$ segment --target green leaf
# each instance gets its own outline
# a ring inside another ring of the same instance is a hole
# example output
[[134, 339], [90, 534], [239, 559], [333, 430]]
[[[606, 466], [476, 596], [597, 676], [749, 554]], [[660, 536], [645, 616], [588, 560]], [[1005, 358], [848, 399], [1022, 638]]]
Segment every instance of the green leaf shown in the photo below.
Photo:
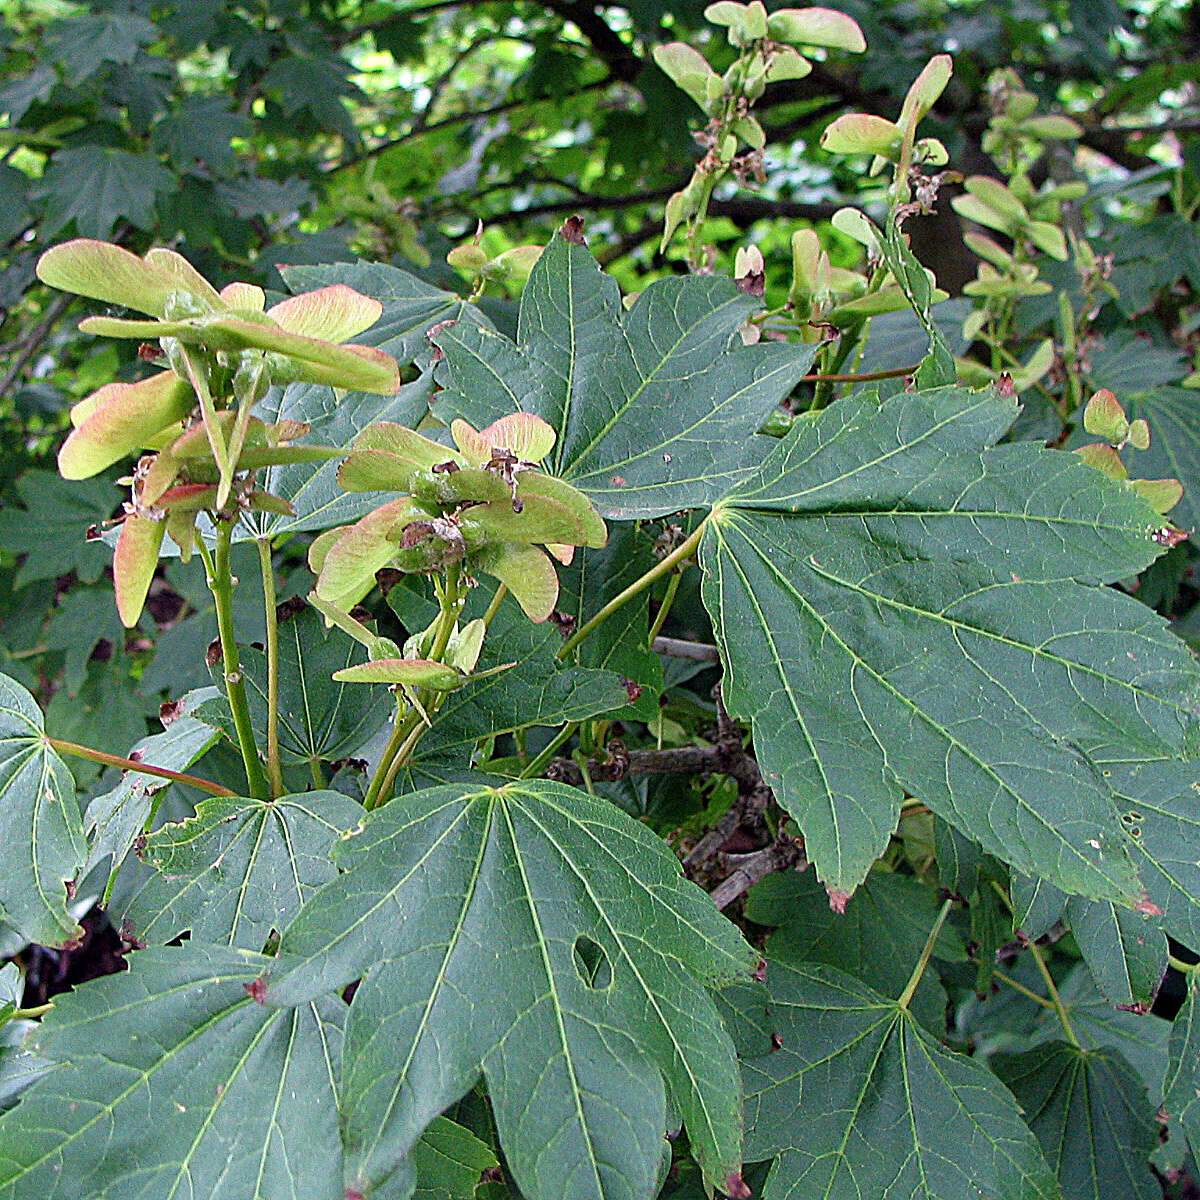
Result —
[[176, 177], [152, 157], [95, 144], [57, 151], [32, 194], [44, 202], [42, 232], [50, 237], [73, 222], [78, 236], [106, 239], [120, 221], [126, 221], [142, 230], [152, 228], [155, 220], [154, 210], [158, 197], [176, 186]]
[[[601, 549], [577, 550], [571, 566], [559, 566], [560, 594], [555, 610], [571, 618], [578, 629], [602, 607], [656, 564], [653, 543], [647, 533], [631, 523], [615, 523], [610, 526], [608, 544]], [[579, 644], [570, 660], [582, 666], [606, 669], [641, 686], [641, 695], [626, 707], [629, 714], [642, 721], [652, 721], [659, 715], [659, 698], [664, 688], [662, 660], [648, 646], [650, 590], [621, 607]]]
[[[908, 239], [895, 219], [889, 219], [884, 237], [880, 243], [881, 254], [896, 280], [907, 296], [914, 312], [926, 331], [929, 341], [929, 353], [916, 372], [916, 384], [922, 388], [955, 383], [956, 369], [944, 335], [931, 314], [934, 298], [934, 287], [926, 270], [909, 245]], [[938, 95], [949, 76], [949, 56], [940, 55], [932, 59], [910, 90], [909, 99], [919, 90], [918, 85], [928, 72], [943, 60], [944, 80], [938, 70], [933, 71], [930, 84]], [[900, 118], [900, 126], [906, 125], [905, 113]], [[905, 112], [910, 106], [906, 97]]]
[[11, 962], [0, 968], [0, 1026], [7, 1024], [20, 1004], [24, 989], [24, 978], [16, 963]]
[[153, 128], [151, 142], [156, 151], [165, 155], [176, 169], [182, 172], [196, 170], [227, 174], [236, 169], [240, 158], [230, 143], [234, 138], [246, 136], [253, 131], [253, 122], [244, 115], [233, 111], [231, 98], [223, 96], [188, 96], [183, 99], [177, 110], [162, 118]]
[[284, 116], [292, 116], [306, 110], [323, 129], [340, 135], [353, 145], [358, 141], [357, 131], [342, 97], [360, 99], [363, 94], [348, 77], [353, 70], [348, 61], [338, 56], [315, 55], [294, 52], [275, 60], [260, 82], [260, 88], [276, 90]]
[[1193, 972], [1188, 979], [1187, 995], [1172, 1025], [1170, 1044], [1170, 1060], [1164, 1089], [1164, 1107], [1171, 1116], [1182, 1124], [1194, 1155], [1200, 1159], [1200, 974]]
[[27, 199], [27, 194], [31, 183], [30, 176], [6, 163], [0, 166], [0, 239], [6, 243], [21, 233], [33, 217]]
[[1156, 912], [1142, 911], [1065, 894], [1043, 881], [1034, 881], [1019, 875], [1013, 877], [1011, 893], [1016, 913], [1016, 923], [1027, 938], [1039, 938], [1060, 918], [1071, 931], [1095, 982], [1112, 1004], [1149, 1011], [1167, 968], [1168, 945]]
[[443, 1116], [435, 1119], [415, 1147], [411, 1156], [418, 1176], [412, 1200], [472, 1200], [482, 1172], [499, 1164], [490, 1147], [467, 1129]]
[[55, 579], [72, 571], [82, 583], [95, 583], [112, 560], [111, 549], [98, 541], [86, 539], [87, 530], [112, 516], [118, 497], [109, 478], [80, 481], [64, 481], [53, 471], [34, 469], [23, 473], [16, 482], [16, 490], [25, 510], [9, 505], [0, 511], [0, 546], [11, 554], [25, 556], [14, 581], [14, 587], [19, 588], [38, 579]]
[[1160, 1200], [1161, 1189], [1149, 1166], [1149, 1156], [1157, 1144], [1157, 1123], [1143, 1083], [1121, 1055], [1110, 1047], [1086, 1050], [1055, 1040], [1020, 1054], [992, 1056], [993, 1067], [1021, 1104], [1050, 1164], [1058, 1176], [1064, 1200], [1109, 1200], [1117, 1196], [1131, 1200]]
[[[1068, 971], [1059, 982], [1059, 995], [1077, 1038], [1084, 1050], [1112, 1047], [1134, 1068], [1143, 1082], [1153, 1105], [1157, 1105], [1162, 1095], [1168, 1059], [1168, 1044], [1172, 1026], [1170, 1022], [1152, 1014], [1129, 1009], [1115, 1008], [1099, 990], [1086, 964], [1079, 963]], [[1052, 1009], [1037, 1005], [1034, 1015], [1037, 1042], [1053, 1041], [1061, 1038], [1062, 1028], [1057, 1015]]]
[[48, 651], [62, 651], [64, 655], [64, 686], [70, 695], [77, 695], [86, 678], [88, 663], [98, 643], [106, 641], [118, 656], [124, 650], [125, 634], [107, 588], [102, 590], [79, 587], [68, 592], [53, 611], [41, 642]]
[[646, 518], [713, 502], [755, 459], [754, 435], [769, 413], [810, 366], [816, 347], [778, 344], [743, 347], [737, 330], [761, 303], [739, 291], [730, 279], [694, 276], [653, 282], [623, 315], [617, 282], [603, 274], [587, 249], [556, 236], [536, 264], [523, 293], [517, 342], [463, 322], [437, 333], [436, 342], [446, 356], [435, 376], [444, 387], [433, 407], [442, 418], [462, 417], [479, 429], [508, 412], [531, 411], [555, 427], [559, 438], [545, 468], [587, 493], [606, 518]]
[[277, 966], [268, 974], [267, 1003], [293, 1004], [347, 983], [379, 960], [355, 993], [343, 1070], [345, 1134], [351, 1177], [362, 1192], [388, 1175], [432, 1119], [485, 1075], [509, 1168], [529, 1200], [557, 1197], [646, 1197], [657, 1188], [667, 1126], [663, 1077], [708, 1179], [722, 1184], [738, 1167], [738, 1089], [732, 1047], [704, 986], [748, 975], [754, 954], [700, 891], [682, 880], [678, 862], [661, 841], [618, 809], [561, 784], [531, 780], [502, 787], [442, 787], [401, 796], [370, 816], [334, 853], [344, 873], [312, 899], [283, 936]]
[[1161, 622], [1123, 595], [1078, 585], [1071, 578], [1100, 579], [1154, 556], [1151, 510], [1139, 498], [1064, 455], [1024, 444], [987, 449], [1012, 419], [1013, 406], [994, 396], [950, 388], [899, 396], [880, 405], [869, 395], [840, 401], [811, 421], [798, 423], [759, 469], [714, 510], [701, 545], [704, 595], [726, 666], [726, 704], [752, 721], [763, 774], [805, 834], [807, 852], [832, 893], [851, 893], [893, 833], [905, 789], [1004, 861], [1082, 895], [1131, 901], [1140, 895], [1109, 790], [1076, 742], [1107, 737], [1127, 746], [1181, 746], [1190, 734], [1197, 667]]
[[1132, 752], [1127, 748], [1111, 746], [1089, 751], [1117, 799], [1122, 821], [1128, 834], [1130, 850], [1151, 903], [1162, 911], [1161, 923], [1164, 930], [1189, 946], [1200, 945], [1200, 796], [1200, 765], [1179, 758]]
[[[170, 780], [124, 771], [115, 787], [91, 800], [85, 812], [84, 825], [91, 838], [89, 854], [80, 879], [111, 855], [113, 874], [119, 868], [137, 836], [142, 832], [153, 809], [155, 795], [170, 785]], [[129, 756], [149, 765], [177, 771], [186, 771], [220, 740], [219, 730], [180, 711], [162, 733], [142, 738], [129, 752]], [[189, 699], [194, 704], [201, 701], [194, 693]], [[216, 695], [216, 688], [204, 690]]]
[[56, 999], [54, 1008], [29, 1039], [33, 1050], [60, 1065], [25, 1090], [17, 1107], [0, 1117], [0, 1196], [5, 1200], [52, 1195], [63, 1200], [91, 1200], [95, 1197], [192, 1196], [215, 1200], [243, 1200], [247, 1197], [333, 1197], [342, 1195], [341, 1149], [338, 1136], [336, 1087], [331, 1067], [337, 1056], [344, 1005], [333, 999], [293, 1009], [267, 1009], [253, 1000], [248, 987], [268, 961], [261, 956], [192, 943], [132, 955], [129, 971], [97, 980]]
[[[750, 890], [744, 916], [757, 924], [777, 927], [766, 943], [770, 956], [788, 964], [824, 963], [852, 975], [887, 997], [899, 998], [920, 956], [938, 911], [934, 892], [911, 878], [884, 871], [873, 872], [840, 914], [831, 910], [824, 889], [810, 870], [801, 874], [794, 871], [767, 876]], [[944, 1028], [947, 997], [933, 970], [926, 970], [912, 999], [912, 1014], [930, 1028]], [[962, 962], [966, 957], [960, 940], [948, 928], [940, 935], [936, 954]]]
[[358, 821], [363, 811], [358, 804], [337, 792], [315, 791], [268, 801], [219, 797], [201, 801], [193, 818], [164, 826], [148, 836], [139, 854], [156, 872], [133, 896], [121, 925], [130, 937], [142, 942], [167, 942], [189, 929], [195, 941], [260, 950], [271, 931], [283, 928], [313, 892], [336, 875], [329, 853], [334, 840]]
[[772, 1053], [742, 1060], [747, 1097], [747, 1160], [778, 1156], [763, 1191], [764, 1200], [816, 1196], [827, 1200], [910, 1200], [957, 1200], [977, 1196], [1057, 1200], [1057, 1190], [1036, 1143], [1012, 1098], [983, 1065], [946, 1049], [897, 1004], [830, 966], [794, 967], [771, 960], [766, 977], [781, 1044]]
[[0, 674], [0, 840], [6, 848], [3, 870], [0, 874], [0, 908], [7, 923], [16, 927], [28, 940], [47, 946], [62, 946], [82, 932], [66, 909], [66, 882], [74, 879], [87, 854], [73, 778], [65, 764], [44, 740], [42, 714], [29, 692], [8, 677]]
[[[360, 749], [385, 720], [393, 707], [382, 688], [335, 681], [334, 673], [367, 661], [367, 650], [337, 629], [326, 629], [322, 617], [306, 605], [298, 611], [288, 609], [278, 623], [279, 663], [278, 731], [281, 759], [286, 764], [303, 764], [340, 759]], [[266, 654], [252, 646], [239, 649], [253, 725], [264, 745], [266, 740], [268, 671]]]
[[1113, 1004], [1138, 1007], [1145, 1012], [1153, 1002], [1166, 971], [1168, 950], [1167, 940], [1156, 919], [1144, 913], [1101, 901], [1091, 901], [1078, 897], [1068, 899], [1066, 921], [1099, 987]]
[[129, 11], [107, 13], [83, 14], [55, 22], [47, 29], [49, 57], [62, 66], [65, 75], [77, 86], [108, 63], [129, 67], [142, 48], [156, 41], [160, 35], [156, 24]]

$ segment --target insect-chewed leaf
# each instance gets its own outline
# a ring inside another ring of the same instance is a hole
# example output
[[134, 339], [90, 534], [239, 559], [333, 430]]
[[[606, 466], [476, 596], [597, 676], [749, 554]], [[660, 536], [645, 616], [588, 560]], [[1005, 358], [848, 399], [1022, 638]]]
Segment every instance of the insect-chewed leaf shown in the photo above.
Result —
[[732, 1047], [704, 985], [747, 976], [755, 955], [700, 891], [682, 879], [677, 862], [659, 839], [614, 807], [561, 784], [532, 780], [500, 787], [442, 787], [400, 796], [375, 813], [334, 854], [344, 873], [315, 896], [283, 935], [278, 962], [266, 974], [266, 1003], [297, 1004], [342, 985], [378, 963], [356, 991], [342, 1076], [350, 1180], [363, 1193], [388, 1176], [433, 1118], [471, 1087], [481, 1070], [486, 1078], [508, 1164], [522, 1192], [533, 1200], [555, 1197], [644, 1198], [657, 1187], [666, 1127], [664, 1080], [709, 1180], [721, 1184], [739, 1165], [738, 1085]]
[[708, 276], [660, 280], [650, 285], [624, 315], [616, 282], [604, 274], [586, 248], [556, 236], [536, 263], [522, 296], [517, 344], [477, 326], [459, 323], [435, 335], [445, 357], [436, 370], [444, 388], [433, 405], [438, 414], [482, 427], [507, 413], [531, 412], [557, 430], [559, 439], [543, 465], [587, 494], [607, 518], [644, 518], [713, 502], [756, 458], [755, 435], [768, 414], [810, 366], [816, 347], [778, 343], [744, 347], [737, 330], [761, 302], [739, 291], [731, 280]]
[[256, 1002], [248, 987], [269, 961], [262, 956], [192, 943], [185, 946], [146, 951], [131, 957], [129, 971], [90, 982], [61, 997], [30, 1039], [35, 1053], [60, 1065], [29, 1086], [15, 1108], [0, 1116], [0, 1198], [11, 1200], [192, 1196], [215, 1200], [244, 1200], [251, 1196], [326, 1197], [342, 1196], [342, 1153], [339, 1139], [336, 1082], [333, 1076], [346, 1008], [339, 999], [322, 1000], [293, 1009], [268, 1009]]
[[1200, 944], [1200, 798], [1200, 764], [1180, 757], [1131, 752], [1128, 747], [1110, 746], [1087, 750], [1117, 798], [1121, 820], [1150, 903], [1161, 912], [1161, 928], [1189, 946]]
[[59, 947], [77, 936], [81, 930], [66, 909], [66, 881], [75, 879], [87, 853], [72, 775], [67, 767], [43, 739], [42, 715], [34, 699], [23, 687], [5, 675], [0, 675], [0, 836], [6, 849], [0, 877], [0, 902], [7, 921], [32, 942]]
[[328, 853], [337, 837], [361, 819], [362, 807], [340, 793], [315, 791], [267, 801], [219, 797], [201, 801], [193, 818], [164, 826], [148, 836], [140, 855], [155, 871], [130, 901], [122, 927], [140, 942], [164, 943], [189, 930], [195, 941], [260, 950], [272, 929], [282, 929], [317, 888], [330, 881], [336, 872]]
[[974, 1060], [946, 1049], [897, 1004], [830, 966], [794, 967], [770, 960], [767, 972], [771, 1011], [776, 1019], [780, 1045], [770, 1053], [742, 1060], [747, 1096], [747, 1159], [758, 1160], [778, 1155], [763, 1192], [764, 1200], [817, 1196], [830, 1200], [860, 1200], [864, 1197], [958, 1200], [966, 1196], [1019, 1197], [1023, 1200], [1058, 1200], [1059, 1190], [1015, 1101], [989, 1070]]
[[989, 448], [1013, 417], [1013, 406], [994, 396], [948, 388], [899, 396], [882, 404], [868, 396], [839, 402], [789, 435], [758, 471], [717, 507], [702, 540], [703, 590], [726, 666], [726, 703], [754, 723], [756, 750], [766, 778], [805, 833], [807, 853], [832, 891], [851, 892], [893, 833], [904, 789], [1004, 860], [1079, 894], [1131, 903], [1141, 895], [1109, 786], [1079, 745], [1104, 739], [1149, 756], [1178, 753], [1193, 735], [1199, 674], [1192, 658], [1155, 615], [1125, 596], [1075, 582], [1115, 578], [1154, 559], [1157, 516], [1135, 492], [1106, 480], [1069, 455], [1026, 445]]

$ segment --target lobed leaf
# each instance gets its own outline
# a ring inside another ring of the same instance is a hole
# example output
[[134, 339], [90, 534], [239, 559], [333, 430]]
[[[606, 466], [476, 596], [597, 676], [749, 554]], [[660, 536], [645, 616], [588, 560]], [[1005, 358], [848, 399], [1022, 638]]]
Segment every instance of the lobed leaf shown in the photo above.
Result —
[[1157, 1141], [1157, 1124], [1144, 1085], [1122, 1056], [1109, 1046], [1087, 1050], [1058, 1041], [1041, 1044], [1021, 1054], [993, 1056], [993, 1067], [1021, 1104], [1061, 1185], [1064, 1200], [1108, 1200], [1116, 1195], [1134, 1200], [1159, 1200], [1161, 1190], [1148, 1161]]
[[59, 1065], [27, 1088], [16, 1107], [0, 1117], [0, 1196], [7, 1200], [196, 1196], [212, 1200], [244, 1200], [249, 1196], [334, 1197], [343, 1194], [334, 1063], [337, 1058], [345, 1009], [339, 1000], [325, 1000], [293, 1009], [265, 1009], [247, 990], [267, 962], [262, 956], [192, 943], [134, 955], [129, 971], [97, 980], [56, 999], [55, 1007], [30, 1037], [30, 1049]]
[[362, 817], [362, 807], [347, 797], [332, 791], [314, 791], [269, 801], [220, 797], [201, 800], [193, 817], [163, 826], [147, 836], [138, 854], [155, 871], [130, 899], [121, 925], [127, 938], [144, 943], [163, 943], [190, 931], [193, 942], [261, 950], [272, 930], [281, 930], [314, 892], [337, 874], [329, 856], [332, 843]]
[[1016, 1200], [1059, 1200], [1056, 1184], [1013, 1098], [982, 1064], [945, 1048], [893, 1001], [830, 966], [795, 967], [771, 960], [766, 978], [780, 1045], [769, 1054], [742, 1059], [747, 1096], [747, 1159], [777, 1157], [763, 1191], [764, 1200], [814, 1196], [827, 1200], [952, 1200], [979, 1195]]
[[1175, 753], [1193, 737], [1197, 667], [1159, 620], [1119, 594], [1082, 587], [1071, 580], [1112, 578], [1119, 562], [1143, 564], [1155, 555], [1154, 519], [1141, 499], [1060, 453], [1024, 446], [988, 448], [1012, 418], [1011, 406], [990, 396], [940, 388], [879, 403], [869, 396], [839, 402], [783, 439], [776, 451], [714, 511], [701, 546], [705, 598], [726, 663], [726, 702], [754, 724], [756, 749], [766, 777], [803, 829], [809, 856], [833, 893], [851, 893], [894, 830], [904, 789], [1004, 860], [1077, 893], [1129, 903], [1140, 894], [1110, 790], [1078, 743], [1105, 738], [1152, 753]]
[[708, 1179], [722, 1183], [738, 1168], [738, 1093], [732, 1048], [704, 986], [747, 975], [754, 955], [701, 892], [681, 880], [679, 865], [660, 840], [611, 805], [559, 784], [533, 779], [493, 789], [484, 785], [435, 788], [399, 797], [369, 817], [335, 852], [344, 874], [314, 897], [284, 934], [277, 964], [267, 973], [266, 1002], [293, 1005], [348, 982], [376, 963], [355, 994], [344, 1069], [346, 1134], [355, 1185], [364, 1191], [390, 1174], [432, 1119], [471, 1086], [481, 1070], [487, 1080], [506, 1158], [522, 1192], [534, 1200], [555, 1196], [640, 1197], [653, 1193], [661, 1169], [666, 1118], [664, 1079]]
[[769, 413], [810, 366], [816, 347], [779, 344], [743, 347], [737, 330], [760, 303], [737, 289], [731, 280], [698, 276], [653, 282], [623, 315], [616, 282], [604, 274], [586, 248], [555, 237], [534, 268], [523, 293], [516, 345], [495, 333], [461, 323], [437, 332], [436, 342], [445, 355], [436, 372], [443, 387], [434, 410], [447, 421], [458, 416], [479, 428], [508, 413], [531, 412], [549, 423], [559, 435], [545, 466], [589, 496], [604, 516], [616, 519], [645, 518], [713, 502], [755, 458], [754, 435]]
[[74, 880], [88, 853], [75, 796], [75, 782], [66, 765], [44, 740], [42, 713], [30, 694], [10, 677], [0, 674], [0, 835], [7, 850], [0, 878], [0, 907], [8, 924], [17, 928], [29, 941], [49, 946], [64, 946], [82, 932], [67, 910], [66, 882]]

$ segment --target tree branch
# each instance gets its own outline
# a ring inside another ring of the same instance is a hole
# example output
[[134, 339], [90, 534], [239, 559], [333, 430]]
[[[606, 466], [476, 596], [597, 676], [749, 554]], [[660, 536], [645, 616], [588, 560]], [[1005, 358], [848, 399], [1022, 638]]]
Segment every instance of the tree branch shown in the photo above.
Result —
[[727, 864], [734, 868], [730, 875], [709, 893], [718, 909], [724, 909], [762, 878], [777, 871], [792, 868], [803, 871], [808, 865], [804, 855], [802, 842], [784, 835], [778, 840], [759, 850], [744, 854], [722, 856]]
[[712, 645], [663, 636], [655, 637], [652, 649], [658, 654], [697, 661], [716, 663], [720, 661], [718, 648]]
[[597, 11], [596, 6], [583, 0], [542, 0], [543, 7], [575, 25], [589, 42], [596, 53], [606, 64], [613, 78], [625, 82], [633, 80], [643, 69], [644, 63], [610, 26]]
[[21, 339], [22, 345], [0, 382], [0, 404], [7, 398], [8, 393], [38, 350], [74, 297], [67, 294], [59, 294], [48, 304], [42, 321], [36, 325]]
[[[549, 93], [538, 96], [513, 98], [490, 106], [457, 113], [419, 127], [414, 127], [402, 134], [348, 156], [324, 169], [324, 174], [332, 174], [384, 153], [405, 143], [413, 137], [422, 136], [450, 126], [504, 113], [521, 106], [561, 100], [561, 96]], [[580, 85], [573, 94], [576, 95], [604, 88], [614, 81], [610, 75], [589, 83]]]

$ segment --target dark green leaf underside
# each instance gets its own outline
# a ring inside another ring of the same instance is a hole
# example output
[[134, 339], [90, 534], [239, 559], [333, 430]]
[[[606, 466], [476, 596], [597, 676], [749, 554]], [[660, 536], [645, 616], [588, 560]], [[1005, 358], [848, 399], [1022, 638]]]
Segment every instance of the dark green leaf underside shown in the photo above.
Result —
[[[678, 864], [656, 837], [613, 807], [560, 784], [537, 780], [501, 788], [444, 787], [400, 796], [367, 820], [337, 851], [343, 874], [313, 898], [283, 937], [278, 965], [268, 980], [267, 1003], [297, 1003], [348, 981], [382, 958], [356, 992], [347, 1038], [344, 1117], [352, 1174], [364, 1183], [387, 1177], [436, 1115], [486, 1075], [507, 1160], [523, 1192], [535, 1200], [563, 1195], [630, 1200], [650, 1194], [660, 1171], [666, 1115], [663, 1078], [689, 1129], [692, 1145], [710, 1178], [721, 1181], [738, 1166], [737, 1082], [732, 1047], [703, 985], [746, 974], [754, 955], [699, 891], [681, 879]], [[600, 975], [584, 977], [576, 953], [599, 957]]]
[[982, 1195], [992, 1200], [1057, 1200], [1057, 1190], [1035, 1141], [1009, 1094], [983, 1065], [947, 1050], [892, 1002], [831, 966], [793, 967], [771, 960], [767, 975], [772, 1011], [781, 1043], [772, 1053], [742, 1062], [747, 1094], [747, 1159], [758, 1160], [778, 1154], [764, 1191], [764, 1200], [818, 1197], [825, 1200], [961, 1200]]

